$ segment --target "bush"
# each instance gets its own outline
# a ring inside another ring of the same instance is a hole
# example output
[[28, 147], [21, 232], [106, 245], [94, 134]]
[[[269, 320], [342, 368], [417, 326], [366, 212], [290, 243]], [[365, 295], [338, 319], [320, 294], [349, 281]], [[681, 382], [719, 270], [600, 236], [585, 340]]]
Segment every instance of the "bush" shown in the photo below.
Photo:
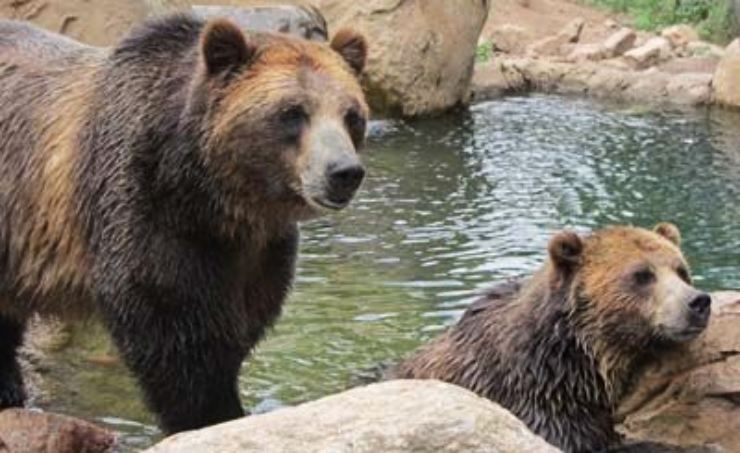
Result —
[[694, 25], [702, 38], [712, 41], [723, 43], [730, 41], [737, 31], [737, 25], [734, 20], [731, 0], [585, 0], [589, 3], [608, 8], [614, 11], [630, 15], [633, 19], [635, 28], [650, 30], [657, 30], [673, 24], [686, 23]]
[[493, 54], [493, 42], [485, 42], [478, 45], [476, 49], [476, 61], [482, 63], [488, 62], [492, 58]]

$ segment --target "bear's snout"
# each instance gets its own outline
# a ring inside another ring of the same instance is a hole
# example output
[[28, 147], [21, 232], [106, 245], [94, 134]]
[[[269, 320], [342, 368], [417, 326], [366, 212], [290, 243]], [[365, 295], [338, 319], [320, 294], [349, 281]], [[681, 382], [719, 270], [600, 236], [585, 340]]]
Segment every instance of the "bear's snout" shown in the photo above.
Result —
[[348, 134], [341, 125], [333, 121], [318, 122], [310, 134], [308, 153], [308, 164], [302, 175], [304, 193], [308, 200], [325, 208], [336, 210], [346, 207], [352, 199], [360, 186], [365, 176], [365, 170], [357, 154], [354, 146]]
[[700, 293], [689, 302], [689, 323], [691, 327], [704, 329], [708, 323], [709, 317], [711, 310], [711, 297], [705, 293]]
[[329, 164], [327, 168], [328, 192], [328, 197], [332, 203], [339, 205], [346, 205], [352, 198], [362, 182], [365, 175], [365, 170], [356, 157], [352, 156], [343, 156], [342, 158]]

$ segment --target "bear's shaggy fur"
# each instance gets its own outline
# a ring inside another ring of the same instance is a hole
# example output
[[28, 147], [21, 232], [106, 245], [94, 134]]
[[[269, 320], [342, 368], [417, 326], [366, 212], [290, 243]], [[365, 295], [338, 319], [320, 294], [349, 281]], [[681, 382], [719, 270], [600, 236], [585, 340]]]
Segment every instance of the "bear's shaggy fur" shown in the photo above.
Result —
[[112, 49], [92, 48], [19, 22], [0, 22], [0, 408], [22, 405], [25, 397], [15, 354], [27, 320], [34, 311], [69, 318], [99, 310], [125, 360], [138, 379], [165, 432], [177, 432], [223, 421], [243, 415], [237, 388], [237, 374], [244, 358], [277, 318], [293, 277], [298, 237], [297, 222], [316, 215], [324, 208], [339, 209], [348, 204], [364, 175], [355, 152], [363, 140], [368, 111], [356, 77], [363, 67], [367, 51], [364, 38], [348, 30], [338, 32], [329, 46], [274, 34], [244, 32], [226, 20], [203, 21], [183, 14], [143, 24]]
[[506, 407], [525, 422], [533, 431], [564, 450], [574, 452], [600, 451], [620, 442], [614, 428], [613, 414], [617, 404], [643, 363], [662, 349], [693, 338], [703, 330], [708, 321], [710, 298], [692, 287], [686, 263], [678, 246], [680, 237], [677, 229], [669, 224], [660, 224], [654, 232], [630, 227], [616, 227], [597, 231], [584, 238], [568, 231], [556, 235], [549, 244], [549, 260], [543, 268], [520, 287], [515, 284], [500, 288], [471, 306], [455, 326], [392, 371], [392, 377], [438, 379], [465, 387]]

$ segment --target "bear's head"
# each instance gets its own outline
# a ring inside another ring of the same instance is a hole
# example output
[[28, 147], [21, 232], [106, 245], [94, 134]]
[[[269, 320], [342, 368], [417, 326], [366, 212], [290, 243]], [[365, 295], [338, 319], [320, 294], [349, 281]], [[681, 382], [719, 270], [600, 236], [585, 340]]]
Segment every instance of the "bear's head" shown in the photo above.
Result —
[[302, 220], [314, 216], [322, 210], [339, 210], [348, 204], [363, 180], [365, 171], [356, 153], [364, 142], [368, 111], [358, 79], [365, 63], [368, 48], [363, 37], [349, 30], [339, 31], [328, 44], [307, 41], [285, 35], [244, 31], [228, 20], [218, 19], [207, 23], [202, 31], [198, 50], [199, 72], [191, 86], [187, 109], [190, 118], [199, 118], [202, 156], [205, 166], [214, 177], [227, 208], [236, 216], [260, 216], [259, 207], [269, 212], [269, 217], [284, 220]]
[[680, 233], [676, 226], [662, 222], [651, 231], [632, 227], [613, 227], [597, 231], [584, 238], [572, 232], [562, 232], [553, 237], [549, 244], [550, 266], [550, 285], [557, 290], [563, 290], [571, 304], [569, 308], [575, 323], [594, 348], [611, 352], [646, 350], [655, 345], [673, 344], [692, 340], [706, 328], [709, 319], [711, 299], [709, 295], [694, 288], [688, 265], [680, 249]]

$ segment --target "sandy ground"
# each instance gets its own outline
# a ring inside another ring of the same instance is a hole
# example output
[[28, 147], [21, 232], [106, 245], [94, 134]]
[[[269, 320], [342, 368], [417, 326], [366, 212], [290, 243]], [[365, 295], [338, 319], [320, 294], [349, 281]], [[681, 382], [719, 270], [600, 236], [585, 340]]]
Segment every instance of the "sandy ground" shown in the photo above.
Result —
[[510, 24], [522, 27], [529, 31], [534, 41], [557, 33], [571, 21], [579, 17], [584, 19], [586, 23], [582, 35], [582, 41], [588, 42], [597, 41], [607, 36], [611, 31], [604, 23], [609, 19], [619, 19], [616, 15], [569, 0], [494, 0], [490, 17], [484, 29], [483, 36], [487, 36], [491, 30], [505, 24]]

